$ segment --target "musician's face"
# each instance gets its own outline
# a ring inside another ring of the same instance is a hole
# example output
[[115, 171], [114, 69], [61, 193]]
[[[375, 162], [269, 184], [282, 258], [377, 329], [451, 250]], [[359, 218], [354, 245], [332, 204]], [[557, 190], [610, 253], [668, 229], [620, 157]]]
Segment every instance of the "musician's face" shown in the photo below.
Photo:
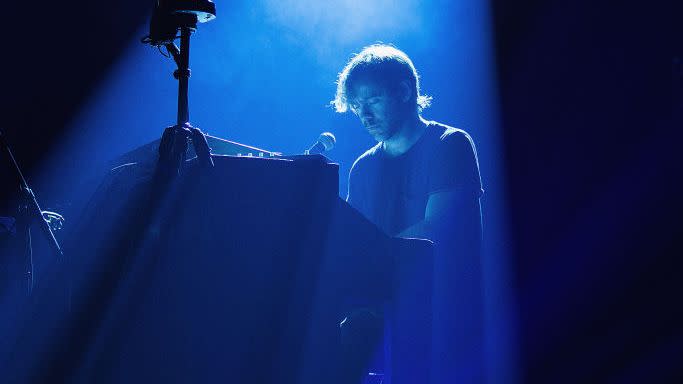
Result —
[[374, 139], [379, 142], [386, 140], [393, 136], [398, 130], [398, 121], [400, 114], [400, 102], [394, 97], [383, 87], [377, 84], [370, 82], [359, 82], [350, 86], [348, 98], [351, 111], [359, 117], [363, 125]]

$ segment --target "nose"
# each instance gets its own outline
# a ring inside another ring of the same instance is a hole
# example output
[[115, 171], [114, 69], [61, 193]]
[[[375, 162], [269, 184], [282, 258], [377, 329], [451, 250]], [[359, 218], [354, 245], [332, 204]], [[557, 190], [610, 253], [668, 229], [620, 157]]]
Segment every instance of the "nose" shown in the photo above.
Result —
[[371, 109], [366, 106], [362, 104], [361, 103], [358, 107], [358, 115], [363, 118], [364, 117], [371, 117], [372, 115], [370, 110]]

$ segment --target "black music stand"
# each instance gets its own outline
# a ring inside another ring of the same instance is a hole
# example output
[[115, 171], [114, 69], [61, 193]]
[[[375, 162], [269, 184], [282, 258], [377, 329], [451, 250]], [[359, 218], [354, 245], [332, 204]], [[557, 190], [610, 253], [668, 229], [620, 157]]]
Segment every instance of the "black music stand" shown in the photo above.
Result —
[[17, 226], [23, 233], [25, 240], [25, 253], [27, 288], [27, 294], [31, 294], [34, 286], [33, 265], [33, 256], [31, 232], [31, 228], [33, 224], [37, 224], [47, 240], [54, 255], [60, 260], [64, 260], [64, 254], [50, 226], [43, 216], [43, 213], [33, 191], [29, 186], [5, 138], [4, 133], [0, 129], [0, 145], [3, 151], [7, 153], [9, 159], [12, 165], [11, 167], [18, 183], [21, 195], [21, 203], [18, 211], [20, 216], [17, 221]]

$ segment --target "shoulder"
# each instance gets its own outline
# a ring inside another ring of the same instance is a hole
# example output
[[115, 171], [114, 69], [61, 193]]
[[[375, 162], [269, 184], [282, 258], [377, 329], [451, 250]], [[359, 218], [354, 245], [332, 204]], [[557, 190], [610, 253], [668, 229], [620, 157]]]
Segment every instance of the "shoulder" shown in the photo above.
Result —
[[381, 143], [378, 144], [369, 149], [359, 156], [354, 162], [351, 168], [351, 174], [356, 174], [365, 170], [371, 167], [375, 164], [379, 157], [381, 149]]
[[473, 155], [476, 159], [476, 148], [473, 140], [469, 133], [464, 130], [433, 121], [429, 121], [428, 124], [429, 124], [428, 128], [432, 137], [433, 145], [438, 146], [437, 151], [442, 151], [459, 153], [462, 155]]
[[347, 201], [362, 212], [364, 209], [363, 200], [364, 193], [363, 191], [367, 189], [369, 183], [372, 183], [373, 177], [376, 173], [376, 166], [379, 154], [380, 144], [378, 144], [366, 151], [355, 160], [349, 172], [348, 179], [348, 190]]
[[474, 143], [472, 137], [465, 130], [447, 125], [437, 122], [433, 121], [429, 121], [428, 123], [433, 135], [438, 136], [439, 141], [443, 143], [457, 143], [471, 145], [473, 146]]

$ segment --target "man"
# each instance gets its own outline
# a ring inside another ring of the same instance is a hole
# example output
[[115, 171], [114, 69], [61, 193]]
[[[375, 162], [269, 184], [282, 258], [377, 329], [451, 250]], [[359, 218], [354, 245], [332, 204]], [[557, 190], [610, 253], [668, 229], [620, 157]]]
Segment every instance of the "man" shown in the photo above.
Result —
[[391, 46], [377, 43], [365, 48], [351, 59], [338, 77], [336, 97], [333, 103], [337, 112], [352, 111], [377, 143], [358, 158], [350, 171], [347, 201], [390, 236], [426, 238], [435, 241], [434, 268], [432, 374], [433, 382], [482, 382], [482, 313], [480, 253], [481, 235], [481, 220], [479, 200], [482, 192], [477, 156], [472, 139], [465, 131], [424, 119], [420, 113], [430, 105], [431, 98], [421, 94], [418, 74], [410, 58], [403, 52]]

